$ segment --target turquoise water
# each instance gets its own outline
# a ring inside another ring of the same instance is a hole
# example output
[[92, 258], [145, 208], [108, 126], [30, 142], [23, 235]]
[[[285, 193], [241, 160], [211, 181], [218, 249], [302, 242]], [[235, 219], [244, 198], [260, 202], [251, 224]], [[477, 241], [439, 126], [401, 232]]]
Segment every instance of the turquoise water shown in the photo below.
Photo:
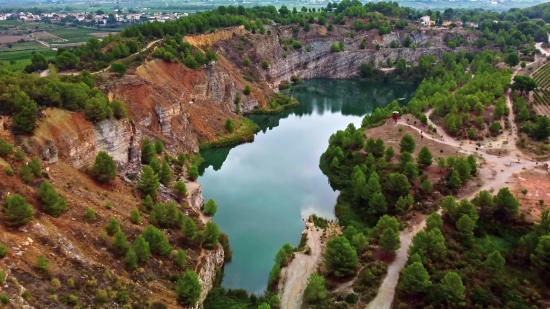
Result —
[[311, 80], [291, 88], [289, 93], [300, 102], [300, 106], [276, 115], [252, 115], [248, 117], [260, 126], [261, 131], [256, 134], [254, 142], [231, 147], [211, 149], [200, 152], [206, 161], [200, 169], [201, 176], [198, 181], [202, 184], [205, 199], [214, 198], [220, 207], [214, 219], [224, 233], [228, 234], [233, 253], [233, 261], [225, 267], [225, 275], [221, 286], [228, 288], [243, 288], [253, 293], [262, 293], [265, 289], [276, 252], [284, 244], [298, 245], [303, 227], [302, 219], [313, 213], [334, 220], [334, 207], [338, 193], [332, 190], [326, 177], [321, 172], [318, 166], [320, 156], [326, 149], [330, 135], [352, 123], [359, 127], [363, 116], [377, 107], [385, 106], [396, 98], [404, 105], [414, 94], [415, 87], [411, 85], [396, 85], [350, 80]]

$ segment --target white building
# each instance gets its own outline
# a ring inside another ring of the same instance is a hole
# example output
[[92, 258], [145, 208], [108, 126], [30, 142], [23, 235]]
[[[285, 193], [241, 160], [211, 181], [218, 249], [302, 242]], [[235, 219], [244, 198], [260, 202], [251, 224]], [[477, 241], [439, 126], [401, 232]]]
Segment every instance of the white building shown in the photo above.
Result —
[[419, 19], [421, 20], [421, 24], [424, 26], [429, 26], [430, 24], [430, 16], [429, 16], [425, 15], [427, 16], [423, 16]]

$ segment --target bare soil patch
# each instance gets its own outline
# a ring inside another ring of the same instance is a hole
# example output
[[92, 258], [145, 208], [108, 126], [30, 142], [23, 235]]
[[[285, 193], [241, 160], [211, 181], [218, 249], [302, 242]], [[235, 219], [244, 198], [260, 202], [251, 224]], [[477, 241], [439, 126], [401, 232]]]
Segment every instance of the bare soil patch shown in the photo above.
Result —
[[[440, 157], [446, 158], [450, 156], [460, 157], [462, 156], [466, 156], [466, 154], [455, 147], [441, 143], [433, 139], [430, 134], [421, 134], [417, 131], [406, 125], [391, 123], [387, 123], [381, 126], [369, 129], [365, 132], [368, 138], [381, 138], [387, 147], [392, 146], [397, 154], [392, 160], [392, 162], [396, 162], [398, 158], [400, 146], [399, 145], [402, 138], [405, 134], [409, 134], [416, 140], [416, 147], [412, 157], [416, 157], [422, 147], [427, 146], [433, 154], [433, 165], [422, 170], [429, 175], [428, 179], [432, 182], [436, 181], [441, 178], [443, 174], [437, 167], [437, 159]], [[403, 127], [403, 132], [399, 132], [398, 127]]]
[[28, 36], [0, 36], [0, 44], [16, 43], [17, 42], [22, 39], [27, 40], [29, 39]]
[[[527, 219], [532, 221], [539, 220], [542, 210], [550, 208], [550, 175], [542, 166], [526, 170], [513, 174], [507, 181], [511, 192], [520, 200], [520, 211], [525, 214]], [[527, 190], [526, 194], [523, 194], [522, 190]], [[540, 202], [541, 200], [545, 202], [542, 205]]]
[[95, 33], [89, 33], [89, 35], [100, 38], [103, 38], [109, 35], [110, 34], [115, 35], [119, 33], [120, 32], [99, 32]]

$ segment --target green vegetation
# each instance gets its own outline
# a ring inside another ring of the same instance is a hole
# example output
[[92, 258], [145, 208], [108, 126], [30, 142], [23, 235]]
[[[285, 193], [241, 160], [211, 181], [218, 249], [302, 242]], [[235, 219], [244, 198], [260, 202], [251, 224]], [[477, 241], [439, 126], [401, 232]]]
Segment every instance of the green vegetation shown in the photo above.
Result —
[[[285, 109], [285, 108], [289, 108], [298, 106], [299, 102], [295, 98], [281, 93], [276, 93], [270, 101], [268, 105], [269, 109], [256, 109], [252, 110], [252, 113], [259, 114], [274, 114], [279, 113]], [[290, 88], [290, 83], [289, 86]]]
[[0, 245], [0, 258], [4, 258], [9, 252], [8, 248], [5, 245], [1, 244]]
[[458, 203], [452, 196], [445, 197], [441, 203], [443, 210], [443, 220], [436, 214], [432, 214], [428, 220], [426, 230], [418, 233], [412, 240], [412, 245], [409, 249], [409, 264], [403, 269], [396, 296], [396, 305], [401, 306], [406, 303], [408, 308], [425, 308], [430, 306], [497, 307], [539, 307], [547, 290], [547, 282], [544, 271], [544, 256], [547, 234], [550, 230], [550, 218], [548, 210], [543, 211], [540, 224], [527, 223], [520, 218], [518, 208], [520, 202], [504, 187], [494, 197], [488, 191], [482, 191], [471, 201], [463, 200]]
[[103, 182], [107, 182], [116, 179], [116, 164], [114, 160], [108, 153], [104, 151], [100, 151], [96, 157], [91, 173], [98, 181]]
[[42, 207], [46, 212], [55, 217], [57, 217], [62, 213], [67, 210], [67, 203], [65, 199], [58, 194], [50, 183], [45, 181], [41, 183], [39, 190], [38, 190], [42, 204]]
[[233, 121], [234, 127], [233, 132], [223, 135], [219, 136], [216, 141], [206, 142], [201, 143], [200, 146], [201, 149], [205, 149], [215, 147], [220, 147], [250, 141], [254, 139], [254, 135], [260, 128], [252, 121], [247, 118], [240, 118]]
[[24, 197], [18, 194], [6, 196], [6, 205], [5, 212], [7, 216], [6, 221], [7, 225], [12, 226], [19, 226], [24, 225], [31, 221], [34, 217], [34, 210], [32, 206], [28, 204]]
[[198, 278], [197, 274], [191, 270], [187, 270], [181, 279], [178, 280], [175, 287], [176, 292], [176, 296], [179, 303], [183, 305], [192, 305], [196, 304], [199, 299], [201, 291], [201, 285]]
[[216, 214], [218, 207], [217, 203], [212, 199], [209, 199], [204, 206], [204, 213], [209, 216], [212, 217]]

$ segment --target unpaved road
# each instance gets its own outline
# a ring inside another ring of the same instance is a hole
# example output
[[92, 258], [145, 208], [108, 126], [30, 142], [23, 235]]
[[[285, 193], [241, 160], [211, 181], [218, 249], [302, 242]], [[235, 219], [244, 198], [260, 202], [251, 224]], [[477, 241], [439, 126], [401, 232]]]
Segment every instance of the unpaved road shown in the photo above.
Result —
[[[518, 136], [516, 127], [513, 121], [514, 118], [510, 96], [510, 91], [507, 94], [507, 104], [510, 110], [508, 118], [512, 124], [510, 132], [503, 132], [504, 135], [509, 134], [509, 143], [501, 146], [509, 151], [509, 155], [502, 157], [489, 154], [483, 154], [486, 164], [498, 173], [497, 177], [493, 177], [493, 179], [484, 179], [484, 184], [465, 198], [471, 199], [481, 190], [492, 190], [496, 191], [503, 187], [506, 187], [506, 181], [510, 178], [512, 174], [525, 167], [534, 167], [535, 163], [524, 159], [520, 161], [516, 158], [527, 157], [517, 149], [515, 142]], [[367, 305], [367, 309], [390, 309], [392, 304], [395, 293], [395, 289], [399, 280], [400, 271], [408, 261], [408, 249], [415, 234], [425, 227], [425, 218], [422, 221], [415, 225], [411, 226], [400, 233], [400, 239], [401, 247], [396, 253], [396, 258], [388, 268], [388, 273], [384, 279], [379, 289], [376, 297]], [[467, 143], [462, 145], [451, 137], [446, 134], [443, 129], [429, 121], [443, 138], [433, 138], [437, 142], [459, 148], [463, 153], [476, 153], [476, 145]], [[408, 125], [405, 120], [401, 119], [399, 123], [403, 125]], [[512, 79], [516, 75], [519, 70], [517, 70], [512, 74]], [[421, 132], [421, 130], [413, 126], [409, 127]], [[430, 110], [427, 115], [431, 114]], [[427, 136], [424, 138], [431, 138]]]
[[[286, 309], [297, 309], [301, 308], [303, 301], [303, 294], [311, 274], [316, 271], [317, 267], [322, 259], [322, 253], [324, 246], [321, 240], [323, 233], [323, 229], [316, 228], [312, 222], [306, 221], [305, 225], [308, 238], [307, 244], [311, 249], [311, 254], [309, 255], [299, 252], [295, 252], [295, 258], [290, 262], [288, 266], [282, 269], [281, 278], [278, 285], [279, 295], [281, 302], [281, 308]], [[330, 225], [327, 229], [328, 236], [331, 228]]]

